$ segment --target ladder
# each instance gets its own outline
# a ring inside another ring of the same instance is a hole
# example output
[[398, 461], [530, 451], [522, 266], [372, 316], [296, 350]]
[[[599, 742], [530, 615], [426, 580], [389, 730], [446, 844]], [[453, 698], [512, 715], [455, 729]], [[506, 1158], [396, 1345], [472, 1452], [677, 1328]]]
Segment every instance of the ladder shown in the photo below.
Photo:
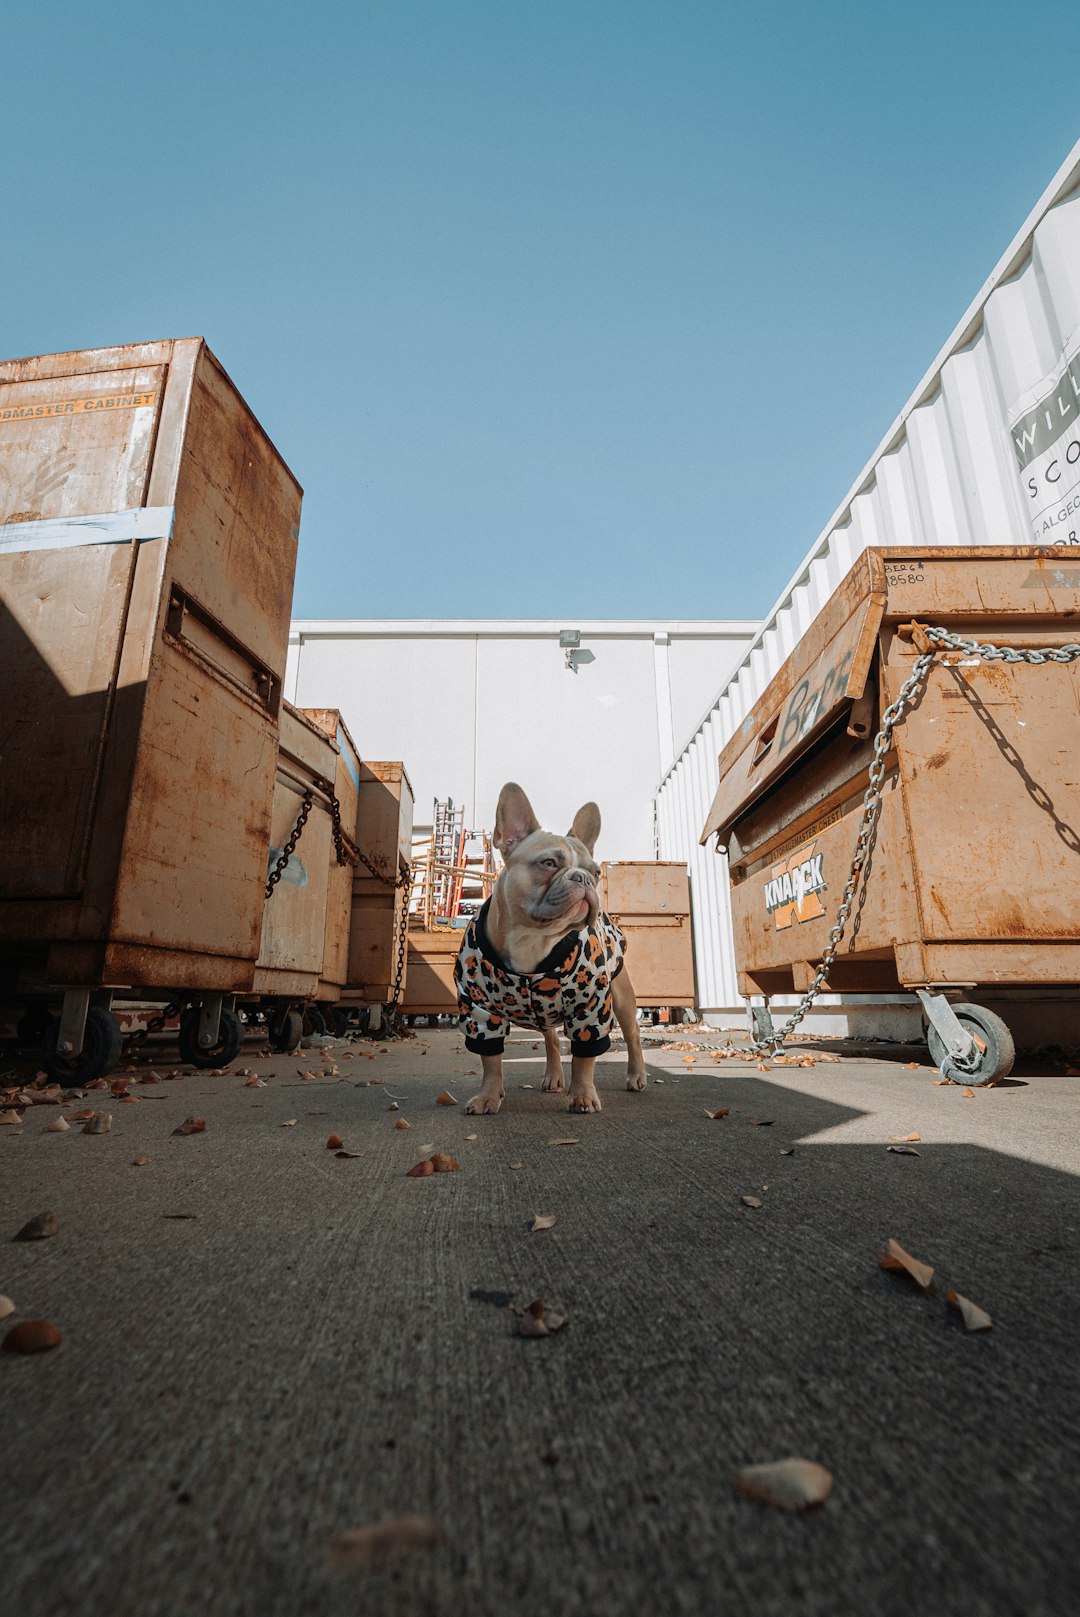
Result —
[[410, 914], [414, 924], [428, 930], [453, 923], [457, 918], [475, 913], [491, 892], [496, 876], [493, 844], [488, 832], [467, 830], [464, 823], [464, 810], [449, 800], [433, 802], [432, 835], [413, 844], [413, 888], [410, 903]]

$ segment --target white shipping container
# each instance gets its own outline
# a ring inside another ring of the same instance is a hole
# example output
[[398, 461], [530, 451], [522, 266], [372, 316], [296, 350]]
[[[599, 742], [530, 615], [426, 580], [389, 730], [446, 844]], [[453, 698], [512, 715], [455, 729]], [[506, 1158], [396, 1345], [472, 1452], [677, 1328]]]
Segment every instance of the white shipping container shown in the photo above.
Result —
[[[718, 781], [717, 757], [863, 549], [868, 547], [1080, 543], [1080, 147], [1078, 143], [806, 557], [706, 715], [660, 783], [657, 796], [659, 857], [691, 864], [699, 1008], [721, 1026], [745, 1020], [745, 1010], [736, 990], [725, 859], [698, 843]], [[918, 1027], [918, 1015], [895, 996], [822, 996], [813, 1015], [815, 1030], [900, 1035]]]

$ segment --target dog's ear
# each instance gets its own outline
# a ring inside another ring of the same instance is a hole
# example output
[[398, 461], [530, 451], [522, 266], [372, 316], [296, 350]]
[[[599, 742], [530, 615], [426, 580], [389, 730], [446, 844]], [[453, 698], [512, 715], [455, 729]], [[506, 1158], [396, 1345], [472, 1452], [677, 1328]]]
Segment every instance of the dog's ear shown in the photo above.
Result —
[[581, 807], [576, 814], [568, 835], [579, 839], [592, 855], [601, 829], [601, 818], [599, 809], [596, 803], [590, 801]]
[[499, 796], [492, 842], [505, 859], [516, 845], [533, 832], [540, 829], [540, 824], [524, 791], [516, 783], [508, 782], [502, 789]]

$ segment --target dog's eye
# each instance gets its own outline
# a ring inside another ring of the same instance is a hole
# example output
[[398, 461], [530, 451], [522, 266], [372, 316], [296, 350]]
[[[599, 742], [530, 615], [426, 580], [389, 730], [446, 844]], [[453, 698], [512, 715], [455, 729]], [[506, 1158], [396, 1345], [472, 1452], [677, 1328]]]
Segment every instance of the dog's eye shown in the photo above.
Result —
[[549, 868], [558, 868], [558, 861], [553, 858], [549, 857], [547, 858], [543, 858], [538, 862], [542, 865]]

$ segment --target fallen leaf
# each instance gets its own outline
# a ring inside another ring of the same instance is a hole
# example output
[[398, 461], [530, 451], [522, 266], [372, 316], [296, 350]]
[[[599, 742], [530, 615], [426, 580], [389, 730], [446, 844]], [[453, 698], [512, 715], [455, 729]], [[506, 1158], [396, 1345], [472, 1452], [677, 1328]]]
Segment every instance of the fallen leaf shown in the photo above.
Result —
[[266, 1082], [262, 1077], [254, 1076], [245, 1080], [245, 1087], [268, 1087]]
[[530, 1233], [552, 1228], [557, 1223], [557, 1215], [542, 1215], [534, 1212], [529, 1228]]
[[666, 1083], [666, 1080], [658, 1077], [653, 1080], [655, 1084], [660, 1084], [662, 1085]]
[[434, 1175], [435, 1169], [433, 1162], [430, 1158], [425, 1158], [407, 1171], [406, 1177], [426, 1177]]
[[518, 1086], [519, 1088], [524, 1089], [532, 1090], [536, 1087], [530, 1083], [523, 1083]]
[[887, 1145], [886, 1150], [891, 1153], [911, 1155], [917, 1157], [921, 1156], [921, 1153], [913, 1147], [902, 1145]]
[[442, 1106], [452, 1106], [458, 1104], [456, 1099], [449, 1091], [445, 1090], [436, 1097], [436, 1104]]
[[581, 1143], [580, 1138], [555, 1138], [547, 1142], [549, 1146], [575, 1146]]
[[907, 1069], [919, 1069], [920, 1063], [916, 1061], [912, 1061], [904, 1064]]
[[895, 1239], [889, 1238], [885, 1251], [878, 1254], [879, 1266], [885, 1269], [905, 1272], [924, 1290], [929, 1288], [934, 1272], [933, 1268], [919, 1261], [906, 1252]]
[[55, 1236], [58, 1232], [59, 1225], [56, 1214], [50, 1210], [46, 1210], [28, 1221], [15, 1235], [14, 1240], [32, 1240], [43, 1239]]
[[779, 1154], [785, 1156], [791, 1156], [795, 1154], [795, 1148], [784, 1148], [780, 1149]]
[[465, 1141], [474, 1141], [478, 1138], [478, 1134], [472, 1134], [465, 1136]]
[[[385, 1080], [379, 1077], [373, 1077], [368, 1080], [371, 1087], [385, 1086]], [[451, 1102], [452, 1104], [456, 1104], [456, 1102]], [[374, 1055], [371, 1059], [375, 1059]]]
[[291, 1127], [296, 1126], [298, 1119], [290, 1119], [292, 1120], [287, 1120], [281, 1123], [280, 1127]]
[[395, 1130], [407, 1130], [411, 1128], [411, 1125], [403, 1118], [399, 1118], [395, 1123]]
[[764, 1204], [761, 1199], [751, 1195], [744, 1195], [740, 1198], [742, 1203], [748, 1207], [758, 1209], [763, 1208]]
[[152, 1070], [141, 1077], [139, 1081], [141, 1085], [146, 1086], [156, 1085], [162, 1082], [160, 1075], [155, 1071]]
[[965, 1087], [962, 1092], [962, 1098], [974, 1098], [975, 1091], [969, 1087]]
[[388, 1105], [387, 1110], [392, 1112], [396, 1112], [400, 1110], [398, 1103], [395, 1100]]
[[537, 1299], [524, 1310], [517, 1311], [519, 1315], [516, 1325], [516, 1334], [526, 1337], [540, 1337], [555, 1334], [565, 1326], [568, 1321], [565, 1317], [547, 1310], [542, 1300]]
[[523, 1162], [518, 1162], [514, 1162], [509, 1165], [510, 1169], [515, 1170], [521, 1170], [524, 1166]]
[[128, 1093], [128, 1083], [126, 1079], [117, 1079], [111, 1082], [111, 1092], [114, 1096], [119, 1097]]
[[175, 1135], [187, 1136], [206, 1131], [206, 1119], [191, 1115], [171, 1132]]
[[85, 1109], [72, 1113], [66, 1115], [66, 1120], [70, 1123], [85, 1121], [92, 1117], [94, 1114], [92, 1109]]
[[151, 1159], [144, 1157], [138, 1157], [132, 1160], [132, 1165], [137, 1166], [141, 1166], [150, 1165]]
[[404, 1513], [372, 1525], [345, 1530], [330, 1543], [327, 1560], [332, 1570], [345, 1571], [381, 1561], [391, 1556], [415, 1550], [431, 1550], [446, 1542], [446, 1534], [442, 1524], [434, 1518], [415, 1513]]
[[53, 1120], [47, 1127], [46, 1132], [51, 1132], [58, 1133], [70, 1131], [70, 1126], [64, 1117], [60, 1116]]
[[748, 1118], [747, 1121], [750, 1126], [773, 1126], [775, 1120], [771, 1119], [764, 1119]]
[[691, 1065], [695, 1064], [696, 1058], [694, 1055], [687, 1055], [682, 1057], [683, 1064], [687, 1065]]
[[4, 1351], [26, 1354], [31, 1354], [57, 1347], [63, 1339], [60, 1330], [48, 1320], [26, 1320], [11, 1328], [3, 1340], [2, 1347]]
[[427, 1155], [434, 1151], [434, 1142], [430, 1142], [419, 1146], [418, 1148], [422, 1156], [423, 1155]]
[[85, 1084], [86, 1090], [107, 1090], [109, 1087], [109, 1081], [103, 1077]]
[[0, 1125], [18, 1125], [22, 1123], [22, 1118], [15, 1110], [6, 1110], [0, 1113]]
[[232, 1071], [231, 1065], [208, 1070], [208, 1076], [223, 1076], [230, 1075]]
[[337, 1158], [351, 1159], [359, 1157], [361, 1153], [344, 1149], [340, 1149], [335, 1152]]
[[129, 1094], [125, 1094], [118, 1097], [119, 1103], [140, 1103], [142, 1098]]
[[904, 1136], [889, 1136], [890, 1140], [902, 1143], [911, 1143], [921, 1141], [921, 1135], [915, 1131]]
[[709, 1119], [714, 1120], [721, 1119], [729, 1115], [731, 1107], [722, 1107], [715, 1110], [705, 1109], [705, 1114]]
[[735, 1473], [736, 1490], [741, 1497], [761, 1502], [792, 1513], [799, 1513], [822, 1505], [832, 1491], [833, 1479], [828, 1470], [817, 1463], [793, 1457], [781, 1461], [744, 1467]]
[[0, 1295], [0, 1321], [6, 1318], [16, 1311], [16, 1306], [12, 1299], [4, 1295]]
[[343, 1146], [343, 1140], [338, 1134], [332, 1133], [328, 1138], [326, 1142], [326, 1148], [332, 1150], [340, 1150]]
[[111, 1130], [112, 1122], [112, 1114], [102, 1111], [93, 1111], [83, 1126], [82, 1133], [88, 1135], [98, 1135], [107, 1133]]
[[439, 1173], [460, 1171], [460, 1164], [450, 1155], [443, 1153], [435, 1153], [431, 1159], [435, 1172]]
[[991, 1329], [993, 1322], [989, 1314], [952, 1289], [946, 1292], [946, 1302], [958, 1309], [961, 1314], [965, 1330], [971, 1332]]

